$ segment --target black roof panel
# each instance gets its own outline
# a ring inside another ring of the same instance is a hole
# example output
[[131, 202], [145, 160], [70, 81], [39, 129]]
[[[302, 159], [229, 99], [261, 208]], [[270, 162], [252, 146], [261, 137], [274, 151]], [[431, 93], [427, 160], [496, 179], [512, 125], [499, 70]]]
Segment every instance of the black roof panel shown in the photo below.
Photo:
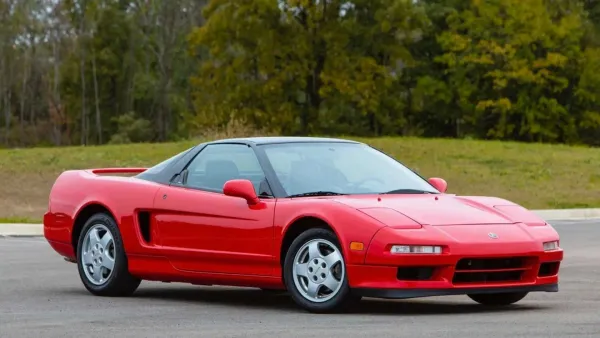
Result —
[[208, 144], [223, 143], [235, 142], [246, 143], [252, 143], [257, 145], [268, 144], [295, 143], [325, 142], [346, 143], [352, 143], [359, 144], [360, 142], [350, 140], [333, 138], [309, 137], [275, 136], [277, 137], [258, 137], [238, 138], [234, 138], [224, 139], [207, 142]]

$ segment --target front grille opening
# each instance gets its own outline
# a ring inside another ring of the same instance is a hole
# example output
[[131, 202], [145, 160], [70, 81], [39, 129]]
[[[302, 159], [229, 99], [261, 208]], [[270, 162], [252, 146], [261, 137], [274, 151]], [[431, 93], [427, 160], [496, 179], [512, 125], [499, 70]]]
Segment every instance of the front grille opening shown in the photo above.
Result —
[[479, 283], [483, 284], [488, 283], [511, 282], [516, 282], [521, 280], [523, 273], [522, 269], [518, 271], [504, 271], [490, 272], [492, 271], [484, 272], [456, 272], [453, 279], [453, 284], [475, 283]]
[[538, 274], [539, 277], [544, 277], [553, 276], [558, 274], [559, 264], [559, 262], [549, 262], [545, 263], [541, 263]]
[[434, 267], [402, 267], [398, 268], [397, 275], [397, 279], [407, 281], [418, 281], [429, 280], [432, 278], [434, 271]]
[[512, 269], [523, 268], [526, 263], [526, 257], [509, 257], [507, 258], [468, 258], [462, 259], [457, 263], [456, 270], [493, 270]]

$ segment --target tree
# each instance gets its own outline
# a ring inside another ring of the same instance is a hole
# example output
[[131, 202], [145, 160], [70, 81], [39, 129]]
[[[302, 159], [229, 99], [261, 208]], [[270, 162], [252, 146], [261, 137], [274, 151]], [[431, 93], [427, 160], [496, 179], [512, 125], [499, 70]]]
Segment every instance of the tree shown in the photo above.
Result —
[[580, 43], [584, 33], [582, 11], [574, 5], [570, 11], [559, 11], [543, 0], [520, 1], [516, 0], [472, 1], [467, 9], [451, 14], [448, 18], [449, 29], [439, 35], [439, 42], [445, 52], [435, 60], [444, 65], [449, 85], [456, 88], [454, 102], [459, 102], [458, 108], [465, 122], [464, 128], [470, 133], [482, 137], [531, 141], [567, 141], [576, 139], [577, 113], [569, 110], [574, 77], [578, 72], [581, 54]]
[[283, 133], [313, 133], [328, 129], [335, 132], [345, 129], [357, 132], [364, 126], [373, 133], [377, 133], [381, 125], [397, 118], [395, 114], [403, 99], [393, 92], [404, 69], [411, 61], [406, 45], [411, 43], [417, 37], [422, 18], [415, 14], [413, 3], [407, 0], [345, 1], [254, 1], [212, 0], [205, 10], [206, 25], [195, 30], [190, 37], [192, 51], [197, 56], [204, 55], [199, 71], [193, 79], [199, 121], [210, 124], [224, 124], [231, 118], [231, 114], [252, 124], [265, 126]]

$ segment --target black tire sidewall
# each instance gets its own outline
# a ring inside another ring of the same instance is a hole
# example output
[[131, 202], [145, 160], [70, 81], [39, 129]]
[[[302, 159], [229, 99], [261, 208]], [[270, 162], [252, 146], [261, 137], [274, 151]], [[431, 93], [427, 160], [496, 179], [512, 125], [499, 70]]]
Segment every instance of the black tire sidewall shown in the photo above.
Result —
[[[346, 260], [343, 253], [342, 248], [337, 238], [333, 232], [329, 230], [320, 228], [314, 228], [306, 231], [299, 235], [292, 243], [286, 255], [283, 268], [284, 282], [288, 291], [295, 302], [303, 308], [311, 312], [330, 312], [339, 310], [347, 304], [351, 297], [347, 275]], [[325, 302], [320, 303], [312, 302], [304, 297], [297, 289], [294, 281], [293, 270], [294, 258], [300, 248], [307, 242], [314, 239], [323, 239], [331, 242], [336, 246], [343, 258], [344, 262], [344, 276], [341, 288], [333, 298]]]
[[[127, 260], [124, 249], [122, 238], [118, 226], [112, 217], [105, 213], [98, 213], [89, 218], [83, 227], [79, 237], [77, 249], [77, 262], [80, 278], [87, 290], [96, 295], [114, 295], [118, 293], [122, 283], [133, 280], [129, 274]], [[85, 236], [93, 225], [102, 224], [110, 231], [114, 241], [115, 253], [115, 264], [111, 275], [105, 283], [101, 285], [96, 285], [90, 282], [85, 274], [82, 263], [82, 248]]]
[[514, 292], [510, 293], [502, 293], [480, 294], [469, 294], [468, 297], [480, 304], [488, 306], [505, 306], [513, 304], [520, 301], [528, 295], [528, 292]]

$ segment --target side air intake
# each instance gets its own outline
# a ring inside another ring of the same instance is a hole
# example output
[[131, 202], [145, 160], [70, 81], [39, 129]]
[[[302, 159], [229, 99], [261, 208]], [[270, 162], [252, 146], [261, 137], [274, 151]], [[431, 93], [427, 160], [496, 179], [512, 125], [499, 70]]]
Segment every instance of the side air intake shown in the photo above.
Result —
[[150, 221], [150, 212], [146, 211], [142, 211], [138, 212], [138, 224], [140, 231], [141, 234], [145, 242], [149, 244], [152, 240], [151, 236]]

